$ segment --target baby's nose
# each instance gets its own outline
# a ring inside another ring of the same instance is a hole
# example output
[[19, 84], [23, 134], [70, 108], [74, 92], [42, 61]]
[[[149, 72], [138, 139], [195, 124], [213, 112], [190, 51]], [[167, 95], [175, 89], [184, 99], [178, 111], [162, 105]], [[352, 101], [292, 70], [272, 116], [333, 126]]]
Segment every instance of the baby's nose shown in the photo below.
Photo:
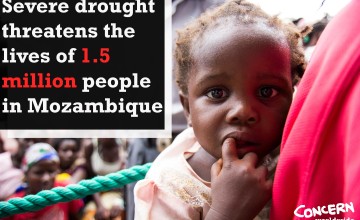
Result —
[[226, 119], [228, 123], [239, 123], [243, 125], [252, 125], [258, 122], [259, 118], [257, 113], [255, 109], [251, 104], [249, 101], [238, 101], [230, 108], [228, 113]]

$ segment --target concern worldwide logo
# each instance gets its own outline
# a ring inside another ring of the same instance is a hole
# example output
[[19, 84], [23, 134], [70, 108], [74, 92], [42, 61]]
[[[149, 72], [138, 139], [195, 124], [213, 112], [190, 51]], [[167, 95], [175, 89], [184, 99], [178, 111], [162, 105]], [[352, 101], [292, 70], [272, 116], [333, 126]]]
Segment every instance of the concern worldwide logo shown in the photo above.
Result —
[[353, 204], [354, 203], [350, 202], [348, 203], [343, 203], [331, 204], [322, 206], [312, 207], [306, 207], [305, 205], [301, 205], [297, 207], [294, 211], [294, 215], [300, 218], [304, 218], [321, 219], [325, 219], [320, 217], [323, 215], [327, 215], [328, 216], [333, 214], [334, 218], [324, 218], [327, 220], [354, 220], [350, 218], [336, 218], [336, 216], [342, 213], [348, 213], [350, 212], [355, 213], [355, 209]]

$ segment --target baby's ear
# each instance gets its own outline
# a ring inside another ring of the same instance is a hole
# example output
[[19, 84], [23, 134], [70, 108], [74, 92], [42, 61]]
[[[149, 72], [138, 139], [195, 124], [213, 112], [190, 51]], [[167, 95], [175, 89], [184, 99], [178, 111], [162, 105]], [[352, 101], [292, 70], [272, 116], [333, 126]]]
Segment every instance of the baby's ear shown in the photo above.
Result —
[[185, 116], [187, 120], [187, 122], [190, 127], [192, 126], [190, 114], [189, 101], [188, 96], [183, 94], [180, 92], [179, 94], [180, 100], [182, 104], [184, 111]]

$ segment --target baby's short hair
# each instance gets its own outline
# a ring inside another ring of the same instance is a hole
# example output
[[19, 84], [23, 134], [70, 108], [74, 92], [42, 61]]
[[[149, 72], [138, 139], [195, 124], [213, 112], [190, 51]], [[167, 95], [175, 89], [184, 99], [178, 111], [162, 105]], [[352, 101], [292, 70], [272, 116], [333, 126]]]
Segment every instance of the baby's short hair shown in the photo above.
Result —
[[243, 24], [263, 24], [285, 36], [291, 52], [291, 73], [294, 85], [304, 73], [306, 65], [303, 48], [301, 42], [304, 34], [291, 22], [287, 23], [281, 20], [276, 16], [270, 16], [257, 6], [244, 0], [229, 0], [220, 6], [209, 10], [204, 13], [198, 18], [190, 23], [183, 29], [178, 31], [178, 37], [176, 42], [175, 55], [176, 62], [175, 71], [176, 81], [181, 93], [186, 94], [188, 93], [187, 88], [189, 73], [194, 64], [193, 49], [194, 42], [197, 42], [208, 29], [217, 27], [222, 22], [229, 22]]

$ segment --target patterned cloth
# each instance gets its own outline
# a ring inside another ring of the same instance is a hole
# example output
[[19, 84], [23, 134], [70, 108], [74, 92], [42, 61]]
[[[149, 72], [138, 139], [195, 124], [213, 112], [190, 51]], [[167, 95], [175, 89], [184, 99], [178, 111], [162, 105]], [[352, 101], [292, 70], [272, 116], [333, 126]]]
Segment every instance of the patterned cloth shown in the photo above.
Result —
[[26, 152], [22, 161], [22, 169], [25, 173], [31, 167], [38, 162], [42, 160], [50, 160], [59, 161], [59, 158], [55, 149], [50, 145], [46, 143], [36, 143], [28, 148]]

